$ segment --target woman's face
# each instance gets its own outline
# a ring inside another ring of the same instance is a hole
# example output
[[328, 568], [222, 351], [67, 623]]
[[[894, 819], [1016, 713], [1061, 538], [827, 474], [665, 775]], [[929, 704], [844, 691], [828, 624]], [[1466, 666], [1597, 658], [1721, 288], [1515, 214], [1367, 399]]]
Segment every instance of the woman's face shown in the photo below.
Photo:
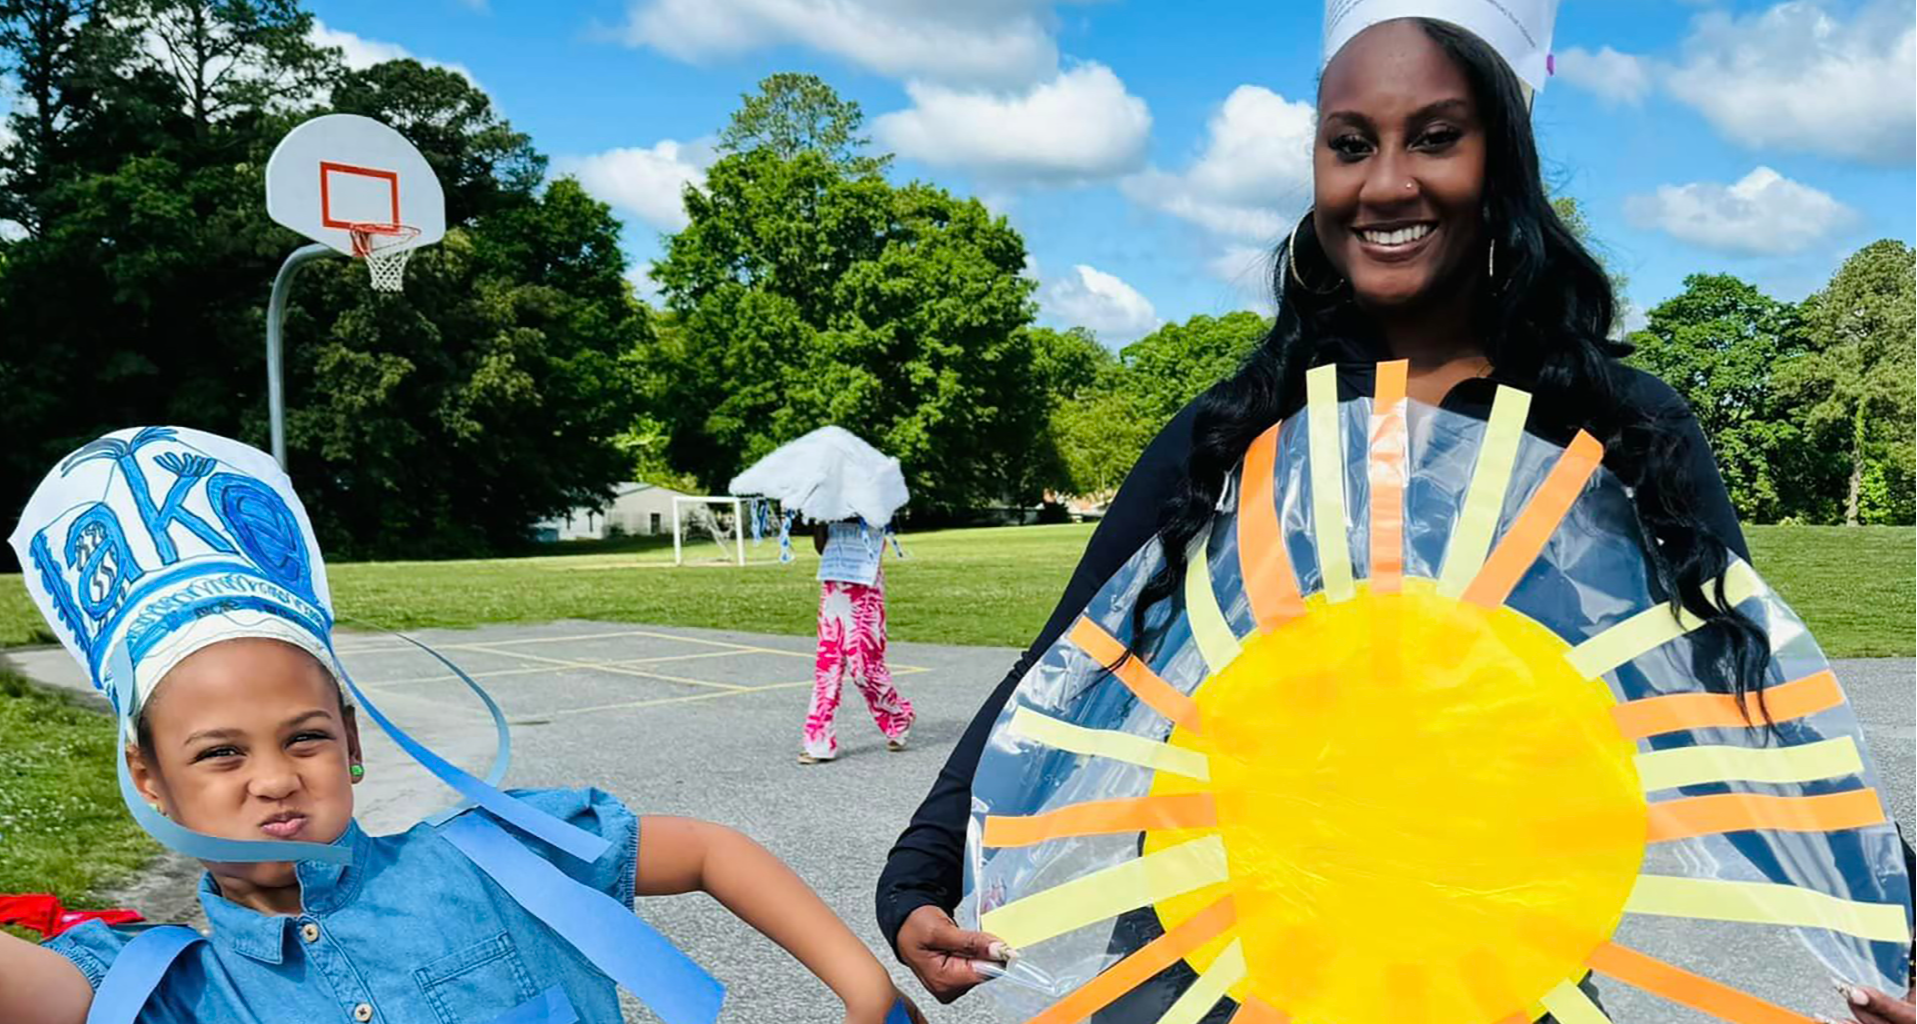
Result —
[[1319, 128], [1314, 146], [1315, 230], [1328, 259], [1351, 284], [1359, 306], [1379, 313], [1416, 310], [1474, 284], [1486, 263], [1486, 239], [1482, 217], [1487, 140], [1464, 73], [1413, 20], [1396, 20], [1375, 25], [1350, 41], [1323, 72], [1319, 94]]
[[[172, 820], [189, 829], [222, 838], [330, 843], [344, 833], [354, 811], [349, 767], [361, 758], [357, 731], [350, 711], [343, 712], [336, 681], [314, 657], [294, 646], [265, 638], [222, 641], [193, 653], [168, 672], [145, 706], [151, 746], [145, 757], [130, 747], [129, 761], [137, 786]], [[293, 865], [282, 862], [218, 865], [217, 875], [261, 887], [283, 887], [294, 883]]]

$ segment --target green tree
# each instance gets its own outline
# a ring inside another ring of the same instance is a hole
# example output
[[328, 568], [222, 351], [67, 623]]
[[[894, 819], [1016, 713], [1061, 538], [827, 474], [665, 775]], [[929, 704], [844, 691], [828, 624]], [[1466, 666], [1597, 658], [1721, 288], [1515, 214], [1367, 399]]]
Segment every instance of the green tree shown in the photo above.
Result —
[[1746, 282], [1726, 274], [1694, 274], [1685, 279], [1685, 291], [1650, 310], [1646, 327], [1628, 337], [1637, 350], [1626, 361], [1661, 378], [1687, 400], [1712, 445], [1735, 509], [1747, 521], [1770, 522], [1787, 515], [1822, 517], [1816, 495], [1827, 492], [1828, 467], [1792, 420], [1773, 383], [1780, 366], [1809, 350], [1796, 307], [1771, 298]]
[[[1054, 388], [1048, 433], [1064, 472], [1064, 489], [1083, 495], [1105, 495], [1115, 490], [1150, 441], [1172, 417], [1206, 389], [1235, 370], [1262, 340], [1271, 323], [1256, 313], [1240, 311], [1219, 317], [1197, 315], [1182, 323], [1170, 323], [1125, 348], [1116, 358], [1091, 362], [1090, 380], [1073, 390]], [[1087, 333], [1074, 331], [1058, 337], [1091, 338]], [[1082, 370], [1075, 382], [1087, 376]]]
[[1917, 292], [1912, 281], [1917, 268], [1911, 247], [1887, 238], [1870, 244], [1848, 258], [1825, 288], [1804, 301], [1803, 316], [1813, 351], [1795, 360], [1777, 374], [1781, 393], [1796, 405], [1813, 444], [1836, 455], [1843, 467], [1843, 521], [1848, 524], [1912, 522], [1913, 456], [1917, 451], [1912, 422], [1917, 418], [1912, 339], [1917, 336]]
[[[708, 171], [705, 187], [685, 195], [689, 226], [666, 239], [666, 253], [651, 269], [677, 325], [646, 352], [646, 378], [654, 387], [650, 407], [670, 428], [669, 462], [714, 487], [785, 441], [824, 424], [841, 424], [902, 461], [919, 510], [940, 513], [1034, 495], [1019, 468], [1043, 428], [1044, 397], [1031, 392], [1031, 282], [1022, 275], [1026, 250], [1017, 232], [978, 203], [921, 183], [894, 186], [870, 163], [807, 146], [788, 153], [775, 144], [730, 152]], [[748, 110], [734, 118], [733, 137], [758, 138]]]
[[[0, 8], [0, 59], [9, 68], [37, 67], [59, 115], [45, 120], [37, 99], [15, 110], [14, 132], [41, 140], [9, 151], [0, 200], [29, 230], [0, 249], [0, 437], [0, 501], [18, 508], [54, 459], [103, 431], [135, 424], [189, 425], [265, 444], [263, 310], [277, 265], [301, 240], [265, 217], [260, 167], [288, 128], [326, 109], [354, 110], [399, 124], [416, 138], [447, 184], [448, 238], [414, 257], [403, 297], [373, 295], [357, 262], [323, 261], [301, 272], [288, 320], [289, 467], [333, 555], [477, 553], [519, 543], [535, 519], [599, 497], [626, 474], [626, 458], [610, 440], [636, 415], [635, 350], [650, 337], [644, 308], [630, 296], [611, 212], [568, 180], [542, 187], [543, 159], [463, 77], [406, 60], [344, 73], [335, 53], [305, 43], [309, 16], [284, 2], [152, 3], [131, 7], [163, 21], [145, 47], [82, 37], [85, 19], [106, 7], [72, 5], [81, 21], [23, 21], [22, 8]], [[337, 107], [311, 106], [330, 94]]]
[[863, 112], [858, 102], [844, 99], [816, 75], [786, 72], [774, 74], [760, 81], [757, 92], [741, 96], [742, 105], [719, 135], [716, 149], [722, 153], [747, 153], [763, 149], [784, 160], [805, 152], [815, 152], [856, 172], [883, 170], [891, 156], [872, 156], [862, 152], [871, 140], [861, 134]]
[[338, 52], [314, 46], [309, 39], [314, 15], [299, 8], [297, 0], [129, 0], [126, 13], [154, 43], [147, 51], [147, 67], [169, 78], [181, 98], [197, 138], [206, 139], [213, 123], [236, 114], [261, 112], [277, 104], [306, 102], [313, 94], [313, 83], [324, 81], [336, 70]]

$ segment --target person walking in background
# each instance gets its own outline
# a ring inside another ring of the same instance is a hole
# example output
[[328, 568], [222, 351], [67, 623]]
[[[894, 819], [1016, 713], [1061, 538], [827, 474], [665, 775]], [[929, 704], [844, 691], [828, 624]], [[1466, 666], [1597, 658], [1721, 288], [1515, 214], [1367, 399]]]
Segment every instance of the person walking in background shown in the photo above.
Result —
[[882, 566], [884, 538], [856, 519], [813, 524], [814, 549], [822, 556], [818, 576], [821, 588], [814, 689], [804, 726], [800, 765], [834, 760], [838, 753], [834, 721], [846, 675], [850, 675], [863, 696], [891, 752], [903, 751], [915, 715], [912, 705], [894, 687], [886, 663], [886, 616]]

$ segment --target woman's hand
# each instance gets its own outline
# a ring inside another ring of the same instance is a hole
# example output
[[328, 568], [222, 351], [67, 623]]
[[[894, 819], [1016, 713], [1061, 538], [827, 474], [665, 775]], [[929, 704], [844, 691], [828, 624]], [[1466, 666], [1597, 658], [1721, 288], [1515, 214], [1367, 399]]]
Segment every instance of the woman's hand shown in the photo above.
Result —
[[1876, 990], [1860, 986], [1838, 985], [1839, 995], [1845, 998], [1852, 1020], [1857, 1024], [1917, 1024], [1917, 987], [1900, 1000]]
[[989, 971], [1010, 959], [1010, 952], [1002, 942], [985, 933], [960, 929], [948, 914], [937, 906], [925, 905], [912, 912], [899, 930], [897, 944], [900, 957], [930, 993], [942, 1003], [950, 1003], [992, 976], [981, 972], [981, 966]]

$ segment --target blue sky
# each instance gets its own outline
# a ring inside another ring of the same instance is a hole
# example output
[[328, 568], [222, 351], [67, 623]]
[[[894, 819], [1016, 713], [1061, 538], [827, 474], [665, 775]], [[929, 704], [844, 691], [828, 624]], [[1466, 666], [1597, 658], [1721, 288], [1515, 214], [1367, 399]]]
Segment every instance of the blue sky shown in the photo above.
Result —
[[[356, 63], [404, 54], [460, 68], [490, 93], [501, 112], [551, 157], [556, 172], [575, 174], [620, 214], [636, 281], [659, 250], [659, 233], [683, 222], [677, 189], [711, 162], [710, 139], [761, 76], [786, 69], [816, 73], [863, 107], [881, 147], [898, 153], [896, 178], [922, 178], [983, 199], [1020, 229], [1032, 255], [1044, 323], [1092, 325], [1109, 344], [1122, 345], [1165, 321], [1263, 305], [1263, 256], [1309, 203], [1308, 137], [1323, 8], [1296, 0], [1191, 4], [1157, 0], [588, 0], [564, 4], [514, 0], [309, 0], [326, 38]], [[1688, 272], [1729, 271], [1793, 301], [1819, 287], [1848, 253], [1880, 236], [1912, 241], [1917, 137], [1917, 0], [1795, 0], [1787, 3], [1572, 0], [1559, 11], [1554, 42], [1558, 73], [1538, 101], [1535, 118], [1549, 182], [1584, 202], [1607, 260], [1630, 277], [1629, 300], [1640, 311], [1677, 292]]]

